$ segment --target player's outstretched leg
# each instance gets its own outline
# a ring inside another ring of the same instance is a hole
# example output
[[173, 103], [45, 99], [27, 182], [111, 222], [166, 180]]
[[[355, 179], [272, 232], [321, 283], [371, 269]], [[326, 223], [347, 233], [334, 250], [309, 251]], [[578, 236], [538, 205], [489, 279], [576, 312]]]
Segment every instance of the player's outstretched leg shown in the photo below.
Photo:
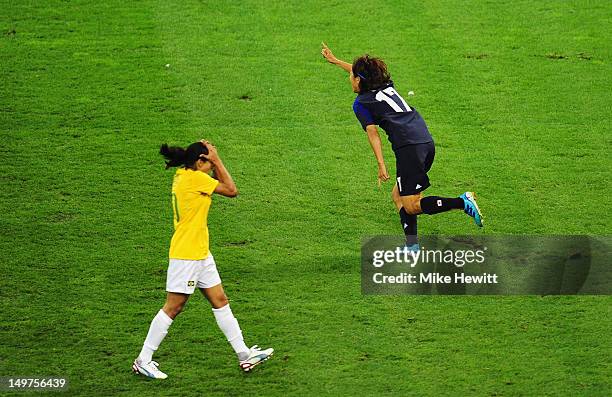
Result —
[[273, 354], [274, 350], [270, 348], [262, 350], [256, 345], [249, 349], [246, 345], [238, 322], [231, 310], [228, 299], [223, 290], [222, 284], [218, 284], [210, 288], [201, 288], [202, 292], [212, 305], [212, 310], [219, 327], [226, 337], [236, 354], [239, 360], [239, 366], [243, 371], [248, 372], [257, 365], [265, 361]]
[[483, 218], [479, 208], [476, 202], [474, 192], [466, 192], [459, 197], [455, 198], [450, 198], [435, 196], [422, 197], [421, 194], [410, 195], [401, 197], [403, 206], [407, 213], [415, 215], [422, 213], [432, 215], [456, 209], [462, 209], [468, 215], [473, 218], [479, 227], [483, 227]]

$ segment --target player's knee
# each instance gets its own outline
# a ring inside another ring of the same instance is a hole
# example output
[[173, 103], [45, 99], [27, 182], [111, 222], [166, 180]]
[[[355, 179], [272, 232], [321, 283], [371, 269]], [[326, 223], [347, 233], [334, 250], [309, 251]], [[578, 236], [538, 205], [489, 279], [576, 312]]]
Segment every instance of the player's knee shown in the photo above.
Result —
[[217, 309], [221, 308], [229, 304], [229, 301], [225, 293], [222, 293], [215, 297], [211, 303], [214, 308]]
[[173, 319], [181, 313], [184, 307], [184, 305], [179, 305], [181, 306], [175, 306], [170, 308], [170, 310], [169, 317], [173, 318]]
[[413, 215], [417, 215], [421, 213], [420, 202], [420, 198], [410, 198], [412, 199], [404, 200], [403, 205], [404, 208], [408, 214]]
[[165, 304], [163, 309], [164, 311], [169, 317], [173, 319], [180, 314], [183, 310], [186, 302], [182, 302], [184, 303], [167, 303]]
[[420, 212], [418, 208], [413, 204], [407, 205], [409, 206], [404, 205], [404, 207], [407, 213], [411, 215], [418, 215]]
[[163, 311], [172, 319], [176, 318], [180, 312], [180, 310], [178, 310], [174, 307], [170, 306], [165, 305], [167, 306], [164, 306]]

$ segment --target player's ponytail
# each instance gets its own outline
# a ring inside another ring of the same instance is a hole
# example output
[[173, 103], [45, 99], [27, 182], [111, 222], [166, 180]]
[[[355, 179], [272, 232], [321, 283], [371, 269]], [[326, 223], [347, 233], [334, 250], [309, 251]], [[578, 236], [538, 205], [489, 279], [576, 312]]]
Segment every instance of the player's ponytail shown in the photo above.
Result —
[[200, 155], [208, 155], [208, 148], [200, 142], [194, 142], [185, 149], [180, 147], [170, 147], [166, 144], [162, 144], [159, 152], [166, 160], [166, 169], [173, 167], [183, 166], [184, 167], [192, 168], [197, 160], [201, 158]]
[[355, 59], [352, 65], [352, 71], [354, 76], [360, 78], [359, 87], [360, 85], [360, 91], [374, 90], [379, 88], [390, 82], [390, 76], [385, 63], [381, 58], [372, 57], [366, 54]]

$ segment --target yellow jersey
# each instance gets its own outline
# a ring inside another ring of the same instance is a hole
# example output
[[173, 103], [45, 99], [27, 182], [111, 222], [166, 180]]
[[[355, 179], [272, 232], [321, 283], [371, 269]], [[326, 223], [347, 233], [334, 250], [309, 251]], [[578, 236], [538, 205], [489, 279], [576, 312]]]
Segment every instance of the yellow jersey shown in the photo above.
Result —
[[212, 195], [219, 182], [204, 172], [179, 167], [174, 177], [172, 188], [172, 200], [174, 216], [174, 232], [170, 246], [169, 255], [170, 259], [199, 260], [206, 258], [209, 254], [209, 235], [207, 221], [209, 209], [212, 202]]

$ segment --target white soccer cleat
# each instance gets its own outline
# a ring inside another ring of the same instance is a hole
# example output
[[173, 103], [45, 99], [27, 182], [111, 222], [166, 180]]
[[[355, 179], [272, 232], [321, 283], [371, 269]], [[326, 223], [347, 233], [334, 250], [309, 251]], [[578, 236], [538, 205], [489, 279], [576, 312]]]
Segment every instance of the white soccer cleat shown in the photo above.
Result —
[[133, 372], [139, 374], [152, 378], [157, 379], [166, 379], [167, 375], [158, 369], [159, 364], [155, 361], [151, 361], [145, 364], [141, 363], [137, 358], [133, 363], [132, 368]]
[[249, 357], [239, 363], [240, 367], [243, 371], [248, 372], [252, 370], [256, 366], [262, 363], [267, 360], [272, 356], [274, 352], [274, 348], [270, 348], [263, 350], [259, 349], [258, 345], [253, 345], [255, 346], [251, 347]]

